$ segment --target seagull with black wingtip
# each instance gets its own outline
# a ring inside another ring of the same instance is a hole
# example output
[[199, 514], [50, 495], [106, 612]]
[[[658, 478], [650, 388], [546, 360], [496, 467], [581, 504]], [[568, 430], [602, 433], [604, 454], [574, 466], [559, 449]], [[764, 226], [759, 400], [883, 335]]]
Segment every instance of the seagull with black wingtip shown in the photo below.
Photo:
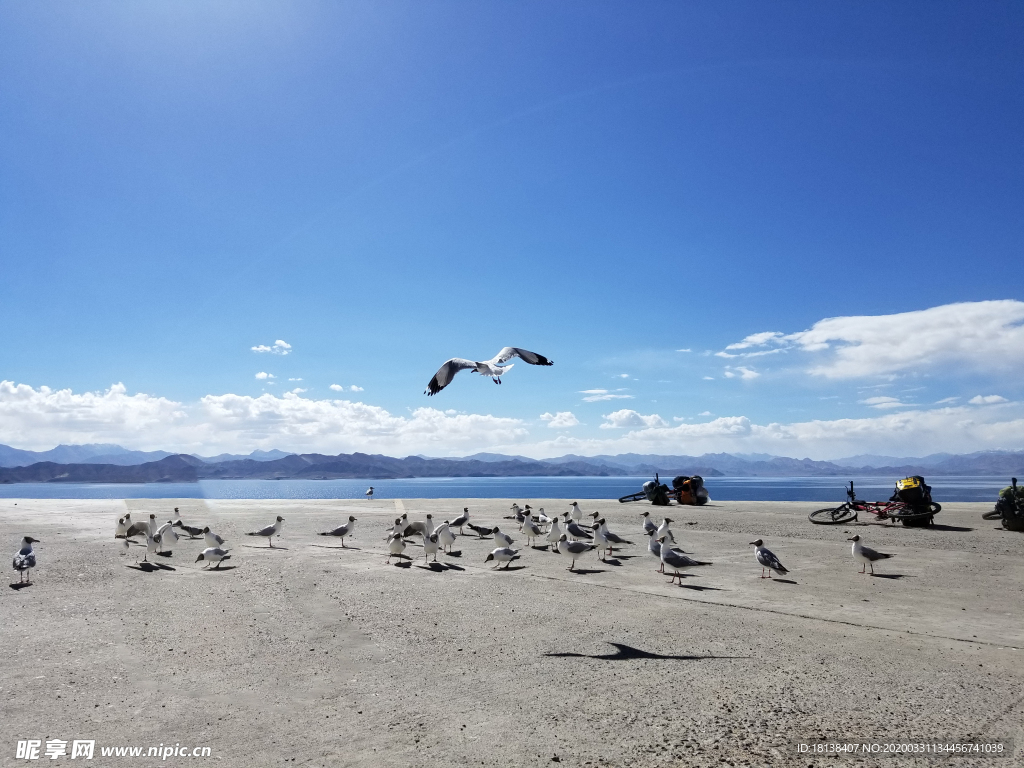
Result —
[[449, 523], [450, 528], [459, 528], [460, 535], [464, 535], [462, 529], [468, 522], [470, 517], [468, 507], [466, 507], [460, 515]]
[[424, 394], [431, 396], [435, 395], [445, 388], [460, 370], [471, 370], [485, 376], [490, 376], [496, 384], [501, 384], [501, 376], [509, 371], [514, 365], [502, 365], [514, 357], [518, 357], [528, 364], [542, 366], [550, 366], [554, 363], [543, 356], [521, 348], [511, 347], [503, 347], [495, 357], [488, 361], [475, 361], [459, 358], [453, 358], [446, 361], [435, 374], [428, 384]]
[[13, 559], [12, 566], [19, 574], [19, 583], [31, 584], [30, 575], [30, 570], [36, 566], [37, 562], [35, 553], [32, 547], [32, 543], [40, 543], [39, 541], [30, 536], [25, 536], [22, 540], [21, 546], [19, 550], [15, 555]]
[[856, 535], [846, 540], [853, 542], [852, 549], [852, 554], [855, 559], [863, 564], [860, 573], [865, 573], [865, 568], [870, 567], [871, 571], [871, 575], [874, 575], [873, 568], [873, 563], [877, 561], [894, 557], [892, 554], [881, 553], [862, 544], [860, 535]]
[[504, 548], [496, 548], [485, 558], [485, 563], [493, 560], [497, 562], [494, 568], [498, 568], [503, 561], [505, 564], [504, 568], [508, 568], [517, 555], [519, 551], [506, 547]]
[[273, 546], [272, 537], [279, 534], [285, 519], [279, 515], [273, 524], [260, 529], [256, 531], [246, 533], [246, 535], [252, 536], [267, 537], [271, 549]]
[[231, 555], [227, 553], [230, 551], [218, 547], [208, 547], [201, 552], [195, 562], [206, 561], [205, 568], [209, 569], [210, 563], [216, 563], [213, 569], [219, 569], [221, 564], [224, 560], [231, 559]]
[[677, 579], [682, 587], [681, 576], [681, 571], [700, 566], [709, 566], [713, 563], [707, 562], [697, 561], [666, 545], [669, 540], [667, 536], [661, 538], [661, 547], [660, 554], [663, 565], [673, 569], [675, 572], [670, 579], [670, 583]]
[[584, 541], [569, 541], [566, 534], [562, 534], [557, 544], [557, 549], [558, 553], [566, 557], [572, 558], [571, 564], [567, 570], [574, 571], [575, 560], [591, 550], [595, 549], [595, 545]]
[[591, 533], [590, 533], [570, 517], [570, 512], [564, 513], [565, 521], [565, 528], [566, 534], [578, 540], [581, 539], [592, 539], [593, 537]]
[[212, 532], [208, 525], [202, 529], [201, 533], [205, 536], [204, 537], [207, 547], [220, 547], [227, 543], [225, 539], [219, 535]]
[[208, 530], [208, 526], [206, 529], [185, 525], [179, 518], [173, 525], [188, 534], [190, 539], [193, 539], [205, 533], [205, 530]]
[[347, 536], [352, 536], [354, 531], [354, 525], [357, 520], [355, 517], [350, 515], [347, 523], [326, 532], [319, 533], [320, 536], [335, 536], [341, 538], [341, 544], [342, 548], [345, 548], [344, 538]]
[[645, 534], [655, 534], [659, 526], [650, 519], [650, 511], [645, 511], [640, 513], [643, 518], [643, 528]]
[[[761, 578], [770, 578], [772, 571], [780, 575], [788, 574], [788, 570], [782, 564], [778, 557], [764, 546], [762, 539], [749, 543], [755, 547], [755, 556], [762, 568]], [[767, 577], [765, 575], [766, 568], [768, 573]]]

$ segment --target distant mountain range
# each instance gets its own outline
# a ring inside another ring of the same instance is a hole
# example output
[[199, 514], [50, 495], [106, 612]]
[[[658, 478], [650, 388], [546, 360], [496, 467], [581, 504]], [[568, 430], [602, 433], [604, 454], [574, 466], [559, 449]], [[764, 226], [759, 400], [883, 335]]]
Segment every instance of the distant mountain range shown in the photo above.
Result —
[[99, 482], [103, 483], [190, 482], [207, 479], [327, 479], [350, 478], [383, 479], [423, 477], [598, 476], [653, 476], [656, 472], [667, 479], [677, 475], [772, 477], [883, 475], [889, 476], [922, 475], [1024, 476], [1024, 452], [988, 451], [965, 455], [935, 454], [920, 458], [862, 455], [828, 462], [757, 454], [734, 455], [725, 453], [684, 456], [632, 454], [587, 456], [570, 455], [542, 460], [483, 452], [463, 458], [433, 458], [419, 455], [400, 458], [359, 453], [332, 455], [314, 454], [290, 454], [280, 451], [255, 451], [248, 455], [222, 454], [210, 457], [155, 451], [132, 451], [113, 444], [93, 444], [77, 446], [62, 445], [45, 452], [24, 451], [0, 445], [0, 483], [43, 482]]

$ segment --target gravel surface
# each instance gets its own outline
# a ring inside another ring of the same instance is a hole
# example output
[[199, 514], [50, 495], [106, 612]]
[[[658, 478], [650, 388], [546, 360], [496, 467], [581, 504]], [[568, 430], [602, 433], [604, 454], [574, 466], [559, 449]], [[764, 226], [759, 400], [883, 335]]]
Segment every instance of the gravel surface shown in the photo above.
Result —
[[[681, 548], [713, 563], [670, 585], [647, 552], [638, 512], [666, 513], [647, 504], [584, 501], [584, 511], [601, 510], [611, 530], [633, 541], [604, 561], [589, 552], [571, 573], [564, 557], [525, 546], [509, 569], [493, 570], [484, 561], [492, 540], [459, 536], [454, 553], [427, 565], [417, 544], [405, 551], [415, 559], [386, 564], [385, 530], [399, 513], [452, 519], [467, 505], [474, 523], [496, 524], [522, 542], [505, 500], [295, 501], [0, 499], [0, 535], [12, 556], [26, 533], [40, 540], [32, 587], [3, 591], [0, 628], [6, 659], [0, 670], [0, 765], [33, 764], [13, 759], [18, 739], [95, 739], [95, 765], [164, 764], [367, 766], [536, 765], [613, 766], [1022, 765], [1021, 750], [1009, 758], [839, 758], [797, 754], [797, 739], [908, 742], [1022, 738], [1024, 625], [1024, 538], [980, 518], [991, 504], [949, 504], [927, 530], [864, 522], [815, 527], [805, 517], [819, 503], [723, 502], [667, 510]], [[134, 519], [172, 517], [175, 506], [186, 524], [211, 527], [226, 538], [233, 556], [218, 573], [194, 562], [204, 543], [183, 538], [156, 567], [140, 566], [144, 545], [123, 554], [113, 538], [115, 519], [130, 510]], [[210, 746], [212, 758], [102, 758], [101, 746]], [[859, 574], [846, 539], [857, 532], [874, 549], [896, 554], [876, 567], [877, 577]], [[760, 537], [792, 572], [785, 578], [762, 579], [749, 542]], [[342, 524], [351, 513], [360, 518], [348, 548], [315, 533]], [[243, 533], [270, 524], [279, 513], [287, 522], [274, 548]], [[517, 500], [551, 512], [569, 508], [564, 500]]]

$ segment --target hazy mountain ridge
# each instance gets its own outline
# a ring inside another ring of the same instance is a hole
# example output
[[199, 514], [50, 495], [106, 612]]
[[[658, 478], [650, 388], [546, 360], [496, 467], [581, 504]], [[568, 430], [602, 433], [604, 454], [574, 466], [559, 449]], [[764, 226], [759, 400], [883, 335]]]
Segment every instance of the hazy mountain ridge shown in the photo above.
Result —
[[[97, 482], [120, 483], [151, 482], [192, 482], [204, 479], [391, 479], [421, 477], [652, 476], [658, 472], [666, 481], [678, 474], [699, 474], [705, 477], [848, 477], [852, 475], [876, 475], [898, 477], [915, 474], [928, 475], [1024, 476], [1024, 452], [986, 451], [963, 455], [936, 454], [916, 459], [869, 455], [834, 461], [822, 461], [784, 457], [759, 458], [765, 454], [749, 454], [745, 457], [724, 453], [683, 456], [636, 454], [586, 457], [572, 454], [543, 460], [489, 453], [457, 458], [433, 458], [415, 455], [401, 458], [361, 453], [331, 455], [315, 454], [290, 454], [280, 451], [255, 451], [246, 457], [228, 453], [212, 457], [128, 450], [116, 445], [97, 445], [61, 446], [46, 452], [31, 452], [0, 445], [0, 462], [23, 461], [42, 455], [75, 457], [72, 461], [39, 460], [0, 468], [0, 482]], [[847, 466], [853, 459], [903, 462], [884, 466]]]

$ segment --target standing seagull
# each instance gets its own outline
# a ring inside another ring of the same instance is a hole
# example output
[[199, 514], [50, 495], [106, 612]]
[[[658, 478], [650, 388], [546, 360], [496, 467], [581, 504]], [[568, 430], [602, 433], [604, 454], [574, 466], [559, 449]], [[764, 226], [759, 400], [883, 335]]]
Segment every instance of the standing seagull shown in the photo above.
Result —
[[574, 570], [575, 560], [596, 547], [592, 544], [581, 541], [569, 541], [566, 535], [562, 534], [557, 544], [557, 550], [559, 554], [573, 558], [568, 570]]
[[468, 522], [470, 517], [468, 507], [463, 509], [463, 513], [450, 522], [450, 528], [459, 528], [460, 535], [464, 535], [462, 529]]
[[643, 519], [643, 525], [644, 533], [649, 535], [656, 533], [658, 527], [650, 518], [650, 512], [645, 511], [641, 513]]
[[208, 525], [202, 529], [201, 533], [203, 533], [207, 547], [220, 547], [227, 542], [224, 538], [212, 532]]
[[705, 562], [697, 561], [671, 548], [670, 541], [667, 536], [661, 539], [661, 549], [660, 554], [663, 565], [672, 568], [675, 572], [670, 579], [670, 583], [679, 578], [679, 585], [682, 586], [680, 571], [699, 566], [711, 566], [712, 562]]
[[514, 364], [502, 365], [514, 357], [518, 357], [528, 364], [535, 365], [550, 366], [554, 363], [543, 356], [524, 349], [512, 347], [504, 347], [495, 357], [488, 361], [481, 362], [458, 358], [452, 358], [445, 362], [430, 381], [424, 393], [430, 396], [435, 395], [448, 385], [456, 373], [462, 370], [472, 370], [485, 376], [490, 376], [497, 385], [501, 383], [501, 376], [512, 368]]
[[367, 500], [372, 500], [374, 492], [374, 489], [371, 485], [365, 493]]
[[329, 531], [320, 533], [317, 535], [326, 536], [336, 536], [341, 537], [341, 544], [343, 548], [345, 548], [344, 539], [347, 536], [352, 536], [354, 529], [354, 524], [358, 519], [350, 515], [348, 523]]
[[771, 578], [772, 570], [781, 576], [789, 572], [782, 564], [775, 554], [763, 546], [763, 541], [759, 539], [749, 544], [755, 546], [755, 556], [757, 560], [762, 566], [762, 572], [761, 579], [766, 578], [764, 570], [768, 570], [767, 578]]
[[19, 572], [19, 583], [31, 584], [30, 575], [29, 571], [36, 566], [36, 557], [32, 547], [32, 543], [39, 543], [39, 541], [29, 536], [25, 536], [22, 541], [22, 545], [18, 553], [14, 556], [12, 565], [14, 569]]
[[284, 521], [284, 517], [277, 516], [275, 523], [253, 532], [249, 532], [245, 535], [254, 536], [268, 537], [269, 546], [273, 548], [272, 537], [275, 535], [279, 535], [280, 530]]
[[861, 543], [859, 534], [847, 540], [853, 542], [852, 549], [852, 554], [854, 558], [862, 563], [862, 569], [860, 573], [865, 573], [865, 566], [871, 567], [871, 575], [874, 575], [873, 570], [873, 562], [893, 557], [895, 555], [878, 552], [865, 546]]
[[501, 562], [505, 562], [504, 568], [508, 568], [517, 555], [519, 551], [509, 548], [496, 548], [485, 558], [485, 563], [492, 560], [496, 561], [495, 568], [499, 567]]
[[201, 552], [195, 562], [205, 561], [207, 570], [211, 562], [216, 562], [214, 569], [219, 569], [222, 561], [230, 559], [231, 555], [225, 550], [219, 547], [208, 547]]
[[576, 539], [591, 539], [593, 536], [569, 517], [570, 513], [566, 512], [564, 515], [566, 519], [565, 522], [565, 529], [568, 535]]
[[546, 536], [546, 540], [549, 544], [552, 551], [557, 551], [557, 544], [562, 534], [558, 519], [554, 518], [551, 522], [550, 528]]

